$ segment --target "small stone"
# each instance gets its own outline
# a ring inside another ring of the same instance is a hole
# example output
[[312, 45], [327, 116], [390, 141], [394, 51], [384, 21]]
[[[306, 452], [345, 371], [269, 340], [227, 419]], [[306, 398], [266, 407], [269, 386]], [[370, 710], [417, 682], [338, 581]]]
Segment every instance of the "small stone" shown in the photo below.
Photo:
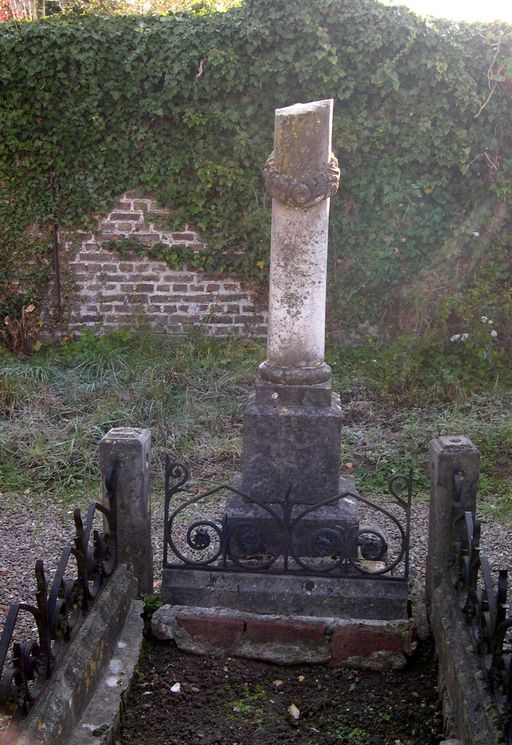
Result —
[[288, 708], [288, 711], [287, 709], [289, 719], [294, 723], [298, 723], [298, 721], [300, 717], [300, 711], [295, 704], [291, 704]]
[[276, 688], [280, 688], [284, 685], [284, 681], [279, 679], [277, 679], [273, 681], [272, 685]]
[[302, 683], [303, 681], [304, 683], [305, 677], [304, 675], [303, 675], [299, 675], [297, 678], [298, 682]]
[[170, 689], [171, 693], [175, 694], [179, 694], [181, 691], [181, 684], [178, 682], [177, 682], [173, 685], [172, 685]]

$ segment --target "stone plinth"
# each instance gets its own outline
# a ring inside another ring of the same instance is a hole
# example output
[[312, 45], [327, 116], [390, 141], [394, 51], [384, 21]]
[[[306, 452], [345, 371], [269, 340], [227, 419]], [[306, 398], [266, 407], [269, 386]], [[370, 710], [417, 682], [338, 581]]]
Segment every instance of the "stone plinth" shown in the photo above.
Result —
[[[339, 479], [342, 412], [337, 395], [328, 393], [329, 406], [293, 404], [293, 390], [281, 391], [269, 384], [266, 395], [270, 401], [275, 395], [288, 398], [288, 403], [283, 405], [277, 397], [274, 404], [257, 402], [257, 396], [251, 399], [244, 413], [242, 484], [242, 491], [264, 502], [283, 500], [289, 489], [291, 500], [313, 504], [333, 497], [338, 493]], [[325, 395], [325, 389], [315, 390], [313, 386], [304, 386], [303, 396]]]
[[382, 670], [403, 668], [407, 662], [404, 654], [411, 654], [414, 647], [414, 629], [408, 621], [376, 621], [344, 620], [334, 617], [323, 617], [276, 615], [266, 616], [220, 608], [183, 607], [166, 605], [156, 611], [152, 619], [152, 630], [157, 639], [174, 641], [179, 649], [196, 654], [207, 654], [215, 657], [230, 656], [269, 661], [285, 665], [309, 663]]
[[[225, 515], [226, 525], [230, 535], [229, 554], [242, 559], [249, 554], [261, 554], [273, 556], [281, 555], [285, 544], [289, 546], [291, 554], [305, 559], [314, 559], [339, 553], [342, 540], [344, 551], [349, 545], [351, 558], [357, 559], [357, 533], [359, 529], [358, 508], [356, 499], [349, 497], [337, 499], [331, 504], [322, 506], [308, 512], [309, 506], [305, 504], [294, 504], [291, 508], [290, 523], [294, 526], [291, 536], [287, 537], [284, 525], [278, 522], [265, 508], [248, 501], [234, 492], [228, 499]], [[339, 479], [338, 494], [356, 491], [353, 479]], [[269, 507], [283, 519], [282, 501], [269, 503]], [[239, 486], [236, 479], [233, 487]], [[335, 535], [344, 537], [335, 539]]]
[[233, 572], [213, 571], [208, 568], [198, 569], [164, 568], [163, 573], [161, 595], [163, 601], [177, 606], [190, 604], [191, 600], [198, 606], [205, 608], [230, 608], [264, 615], [269, 614], [306, 615], [319, 617], [332, 616], [342, 619], [408, 620], [408, 583], [398, 580], [367, 577], [363, 578], [316, 576], [284, 575], [254, 572]]

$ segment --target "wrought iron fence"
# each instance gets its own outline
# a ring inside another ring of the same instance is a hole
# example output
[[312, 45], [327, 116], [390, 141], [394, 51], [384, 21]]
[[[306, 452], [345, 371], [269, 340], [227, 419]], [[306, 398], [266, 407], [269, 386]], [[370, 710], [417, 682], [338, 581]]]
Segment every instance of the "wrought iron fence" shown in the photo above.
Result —
[[[289, 573], [320, 576], [348, 576], [362, 578], [378, 578], [408, 581], [410, 518], [413, 478], [412, 474], [392, 476], [389, 483], [390, 497], [385, 507], [370, 501], [355, 492], [345, 491], [321, 502], [309, 505], [292, 500], [290, 488], [281, 501], [265, 502], [242, 491], [234, 484], [224, 484], [180, 501], [177, 495], [188, 490], [189, 471], [185, 464], [167, 458], [165, 484], [164, 568], [202, 569], [210, 571]], [[219, 516], [219, 502], [223, 495], [236, 504], [233, 510], [226, 509]], [[368, 513], [374, 512], [374, 520], [361, 525], [356, 505]]]
[[480, 551], [481, 522], [469, 511], [464, 512], [458, 499], [460, 475], [458, 471], [454, 476], [454, 499], [452, 528], [455, 539], [452, 555], [452, 568], [454, 585], [459, 597], [461, 609], [466, 619], [472, 637], [474, 649], [479, 658], [487, 687], [497, 709], [507, 745], [512, 745], [512, 615], [508, 614], [509, 608], [507, 601], [508, 579], [506, 570], [499, 570], [495, 583], [488, 558]]
[[[19, 602], [10, 605], [0, 640], [0, 711], [14, 715], [3, 741], [7, 743], [16, 735], [16, 722], [27, 714], [39, 696], [92, 604], [115, 569], [117, 562], [115, 514], [117, 465], [115, 461], [105, 474], [105, 480], [109, 509], [95, 501], [90, 502], [85, 521], [79, 509], [73, 511], [76, 534], [73, 544], [62, 551], [59, 563], [50, 586], [42, 559], [37, 561], [35, 567], [36, 592], [34, 604]], [[37, 638], [22, 642], [16, 640], [27, 613], [37, 627]], [[95, 520], [101, 518], [102, 528], [94, 527]]]

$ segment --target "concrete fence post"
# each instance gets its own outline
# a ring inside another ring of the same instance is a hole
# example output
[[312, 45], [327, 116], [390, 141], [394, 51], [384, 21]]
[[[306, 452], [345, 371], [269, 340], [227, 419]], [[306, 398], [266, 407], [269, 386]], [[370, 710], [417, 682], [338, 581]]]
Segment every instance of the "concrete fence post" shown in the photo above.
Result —
[[[429, 450], [430, 484], [429, 539], [426, 572], [426, 596], [428, 605], [433, 592], [447, 572], [449, 560], [450, 546], [453, 540], [452, 522], [454, 503], [458, 502], [462, 513], [469, 511], [475, 514], [476, 508], [476, 497], [480, 467], [480, 451], [466, 436], [444, 436], [431, 441]], [[462, 520], [459, 527], [462, 532], [465, 528]]]
[[139, 593], [153, 593], [153, 561], [151, 535], [151, 514], [149, 492], [149, 478], [151, 451], [151, 433], [150, 429], [126, 428], [112, 428], [101, 440], [99, 446], [99, 461], [103, 479], [112, 463], [117, 461], [116, 496], [117, 507], [116, 512], [118, 556], [119, 563], [129, 565], [137, 579]]

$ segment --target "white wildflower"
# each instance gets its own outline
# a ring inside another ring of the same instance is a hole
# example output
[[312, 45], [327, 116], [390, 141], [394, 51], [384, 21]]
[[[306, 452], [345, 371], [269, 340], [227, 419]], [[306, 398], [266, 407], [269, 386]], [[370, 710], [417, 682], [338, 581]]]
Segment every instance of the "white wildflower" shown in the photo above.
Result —
[[453, 342], [458, 341], [461, 337], [461, 335], [460, 334], [456, 334], [450, 337], [450, 341]]
[[482, 317], [481, 315], [481, 320], [484, 324], [485, 323], [488, 321], [488, 317], [484, 315]]
[[461, 341], [466, 341], [469, 337], [469, 333], [463, 333], [461, 336]]
[[488, 319], [488, 324], [491, 325], [493, 324], [493, 320], [492, 319]]
[[477, 231], [473, 231], [472, 234], [475, 237], [479, 237], [480, 233]]
[[498, 334], [498, 332], [496, 330], [492, 329], [491, 332], [491, 337], [496, 338], [497, 338]]

